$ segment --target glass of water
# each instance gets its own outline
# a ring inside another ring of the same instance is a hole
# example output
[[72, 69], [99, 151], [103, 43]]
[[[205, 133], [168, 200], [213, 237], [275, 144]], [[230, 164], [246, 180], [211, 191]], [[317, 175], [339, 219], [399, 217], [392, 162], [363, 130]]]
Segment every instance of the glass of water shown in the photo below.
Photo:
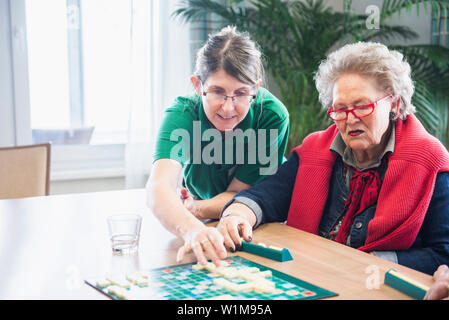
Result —
[[119, 214], [117, 215], [112, 215], [107, 218], [113, 254], [118, 255], [122, 255], [129, 254], [137, 252], [142, 218], [140, 215], [134, 214]]

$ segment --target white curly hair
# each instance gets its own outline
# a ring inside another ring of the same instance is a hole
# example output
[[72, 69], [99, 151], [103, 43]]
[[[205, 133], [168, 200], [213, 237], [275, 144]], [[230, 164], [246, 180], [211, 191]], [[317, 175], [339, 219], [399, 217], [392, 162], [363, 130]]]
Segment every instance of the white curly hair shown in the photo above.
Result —
[[333, 86], [337, 79], [342, 75], [349, 72], [376, 79], [379, 89], [387, 94], [401, 97], [401, 102], [398, 116], [405, 120], [408, 115], [415, 112], [415, 108], [411, 103], [411, 99], [414, 92], [414, 86], [411, 76], [411, 69], [409, 64], [400, 52], [394, 50], [390, 50], [384, 45], [380, 43], [368, 42], [359, 42], [352, 44], [348, 44], [337, 50], [329, 54], [326, 59], [322, 61], [315, 76], [315, 81], [319, 96], [320, 102], [324, 108], [330, 108], [333, 100]]

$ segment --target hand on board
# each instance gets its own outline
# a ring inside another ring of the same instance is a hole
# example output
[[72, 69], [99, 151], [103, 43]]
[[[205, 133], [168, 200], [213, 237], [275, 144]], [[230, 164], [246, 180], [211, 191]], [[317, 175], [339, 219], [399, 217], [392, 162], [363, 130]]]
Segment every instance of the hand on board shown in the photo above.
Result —
[[181, 262], [187, 252], [193, 251], [199, 263], [205, 265], [210, 258], [214, 264], [218, 267], [220, 266], [221, 260], [226, 258], [227, 254], [226, 248], [224, 246], [223, 241], [223, 237], [219, 231], [214, 227], [204, 226], [198, 229], [189, 231], [184, 238], [184, 245], [178, 250], [177, 257], [177, 262]]

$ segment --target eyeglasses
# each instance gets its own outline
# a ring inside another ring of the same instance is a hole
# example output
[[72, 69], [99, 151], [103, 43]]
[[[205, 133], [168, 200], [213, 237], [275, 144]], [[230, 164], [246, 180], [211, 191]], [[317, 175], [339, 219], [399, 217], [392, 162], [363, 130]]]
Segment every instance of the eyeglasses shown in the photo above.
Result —
[[372, 114], [373, 113], [375, 108], [379, 102], [392, 96], [391, 94], [388, 95], [370, 104], [366, 105], [359, 106], [352, 109], [344, 110], [336, 110], [335, 107], [331, 107], [328, 112], [328, 116], [332, 119], [336, 121], [340, 121], [345, 120], [348, 118], [348, 114], [351, 113], [355, 117], [359, 119], [360, 118], [366, 117]]
[[226, 102], [229, 97], [235, 105], [249, 105], [256, 97], [256, 95], [248, 94], [247, 92], [237, 93], [236, 95], [230, 96], [226, 95], [223, 89], [213, 89], [210, 91], [203, 91], [203, 97], [204, 95], [210, 104], [215, 104], [224, 103]]

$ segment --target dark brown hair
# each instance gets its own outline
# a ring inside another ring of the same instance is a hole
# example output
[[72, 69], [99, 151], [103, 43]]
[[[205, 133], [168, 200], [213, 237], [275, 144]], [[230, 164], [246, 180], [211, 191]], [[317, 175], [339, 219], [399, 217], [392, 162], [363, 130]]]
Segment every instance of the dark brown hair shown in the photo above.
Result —
[[264, 71], [261, 57], [261, 53], [256, 43], [250, 39], [246, 33], [238, 33], [235, 27], [228, 26], [224, 28], [216, 34], [210, 35], [208, 40], [204, 46], [198, 51], [196, 59], [195, 75], [204, 83], [211, 74], [222, 69], [227, 73], [241, 82], [252, 85], [256, 84], [258, 80], [264, 78]]

